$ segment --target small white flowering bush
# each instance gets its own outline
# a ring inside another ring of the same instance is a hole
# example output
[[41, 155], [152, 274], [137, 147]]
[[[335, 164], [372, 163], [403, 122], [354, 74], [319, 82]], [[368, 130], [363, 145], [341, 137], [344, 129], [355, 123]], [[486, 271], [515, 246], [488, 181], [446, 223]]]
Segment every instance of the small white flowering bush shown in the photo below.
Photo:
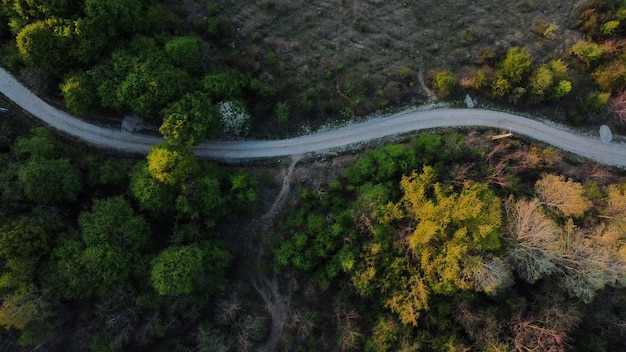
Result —
[[227, 101], [219, 103], [218, 106], [222, 124], [222, 128], [223, 134], [228, 135], [240, 136], [248, 133], [249, 129], [248, 123], [250, 116], [245, 107], [240, 101], [234, 100], [236, 101]]

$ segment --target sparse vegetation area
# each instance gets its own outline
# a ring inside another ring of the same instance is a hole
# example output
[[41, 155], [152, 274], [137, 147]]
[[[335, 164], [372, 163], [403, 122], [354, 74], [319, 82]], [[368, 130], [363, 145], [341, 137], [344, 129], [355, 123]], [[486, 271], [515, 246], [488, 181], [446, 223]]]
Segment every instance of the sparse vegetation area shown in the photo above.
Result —
[[573, 124], [608, 124], [619, 133], [626, 127], [626, 65], [624, 49], [626, 5], [623, 1], [517, 1], [504, 6], [498, 1], [307, 1], [0, 0], [0, 63], [47, 100], [99, 125], [118, 124], [124, 115], [139, 115], [166, 139], [141, 160], [101, 154], [59, 137], [43, 127], [23, 126], [28, 117], [11, 105], [0, 129], [0, 350], [85, 351], [466, 351], [617, 351], [626, 349], [626, 179], [625, 171], [573, 160], [550, 147], [516, 139], [489, 140], [498, 131], [472, 130], [448, 134], [424, 134], [405, 142], [319, 160], [295, 158], [283, 171], [283, 159], [237, 169], [195, 159], [191, 149], [205, 138], [284, 137], [340, 119], [353, 119], [378, 111], [440, 99], [456, 100], [468, 94], [482, 103], [535, 112], [549, 111], [553, 118]]

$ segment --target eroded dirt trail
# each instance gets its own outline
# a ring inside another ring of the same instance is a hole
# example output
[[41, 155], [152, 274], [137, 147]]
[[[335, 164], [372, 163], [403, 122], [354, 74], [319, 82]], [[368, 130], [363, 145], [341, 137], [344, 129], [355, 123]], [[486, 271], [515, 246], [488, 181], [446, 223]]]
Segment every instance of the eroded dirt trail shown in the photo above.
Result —
[[[275, 350], [278, 343], [283, 333], [284, 328], [291, 315], [291, 295], [289, 294], [292, 285], [290, 280], [283, 280], [275, 274], [270, 278], [258, 272], [252, 273], [251, 284], [264, 301], [266, 310], [270, 316], [271, 320], [271, 328], [269, 336], [261, 351], [271, 352]], [[274, 201], [267, 212], [260, 218], [257, 229], [260, 242], [258, 247], [259, 251], [257, 260], [261, 260], [266, 243], [267, 237], [285, 206], [291, 187], [295, 180], [295, 176], [294, 172], [296, 165], [301, 159], [301, 155], [296, 155], [291, 158], [290, 163], [286, 170], [283, 170], [281, 188]], [[282, 293], [279, 286], [281, 282], [285, 282], [285, 287]]]

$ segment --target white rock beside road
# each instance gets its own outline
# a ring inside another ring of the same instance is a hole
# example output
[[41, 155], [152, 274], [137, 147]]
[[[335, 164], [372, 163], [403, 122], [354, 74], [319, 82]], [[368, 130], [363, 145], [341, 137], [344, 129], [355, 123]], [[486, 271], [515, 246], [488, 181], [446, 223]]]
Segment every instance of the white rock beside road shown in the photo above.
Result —
[[612, 142], [613, 137], [612, 133], [610, 129], [607, 125], [602, 125], [599, 130], [601, 140], [603, 143], [608, 144]]

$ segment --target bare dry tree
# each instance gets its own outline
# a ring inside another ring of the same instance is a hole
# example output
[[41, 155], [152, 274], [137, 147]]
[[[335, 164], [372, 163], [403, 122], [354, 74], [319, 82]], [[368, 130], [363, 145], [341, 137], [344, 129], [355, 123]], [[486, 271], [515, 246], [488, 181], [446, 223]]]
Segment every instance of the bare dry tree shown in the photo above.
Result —
[[605, 54], [609, 56], [614, 56], [618, 55], [622, 53], [625, 45], [626, 43], [623, 39], [617, 39], [613, 38], [607, 40], [602, 43], [602, 48]]
[[475, 341], [479, 346], [486, 350], [497, 352], [509, 351], [509, 349], [504, 350], [502, 345], [505, 345], [505, 335], [506, 321], [499, 320], [494, 313], [496, 310], [474, 307], [468, 307], [468, 302], [460, 302], [455, 305], [453, 314], [454, 320], [460, 324], [471, 339]]
[[558, 331], [539, 325], [532, 321], [520, 319], [513, 324], [512, 330], [515, 336], [513, 340], [515, 351], [521, 351], [566, 352], [565, 336]]
[[513, 334], [512, 339], [513, 345], [516, 351], [522, 351], [526, 352], [531, 351], [562, 352], [568, 349], [567, 342], [569, 333], [580, 323], [580, 309], [578, 305], [574, 304], [564, 303], [560, 298], [552, 298], [544, 304], [544, 308], [528, 316], [524, 316], [522, 312], [516, 313], [509, 322], [509, 327]]
[[599, 184], [606, 184], [610, 182], [615, 179], [608, 167], [595, 163], [592, 164], [585, 164], [584, 169], [585, 167], [585, 172], [583, 172], [589, 179], [593, 180]]
[[493, 257], [486, 260], [482, 258], [473, 271], [472, 276], [472, 280], [475, 288], [488, 294], [495, 294], [505, 288], [510, 286], [513, 282], [513, 275], [506, 263], [497, 257]]
[[360, 318], [360, 316], [355, 308], [349, 307], [345, 304], [339, 304], [334, 307], [337, 329], [337, 347], [339, 351], [348, 351], [357, 349], [359, 340], [363, 336], [360, 332], [357, 323]]
[[227, 352], [232, 350], [229, 342], [228, 342], [224, 333], [216, 329], [209, 327], [204, 326], [200, 326], [196, 335], [197, 345], [197, 352]]
[[468, 180], [470, 176], [470, 172], [474, 167], [476, 163], [463, 163], [465, 164], [457, 165], [453, 166], [450, 172], [452, 179], [452, 183], [457, 186], [461, 186]]
[[227, 296], [219, 301], [216, 306], [216, 321], [222, 324], [227, 324], [235, 320], [241, 311], [243, 307], [243, 301], [239, 293], [241, 289], [241, 285], [233, 285], [228, 287], [229, 288], [225, 291], [229, 293]]
[[500, 141], [491, 148], [485, 157], [485, 158], [488, 162], [492, 160], [501, 154], [506, 152], [509, 146], [508, 143], [503, 142], [505, 141]]
[[623, 90], [614, 97], [608, 105], [608, 109], [613, 120], [617, 123], [622, 125], [626, 123], [626, 90]]
[[521, 160], [519, 164], [521, 169], [533, 169], [553, 166], [562, 160], [562, 156], [560, 152], [554, 148], [551, 147], [543, 148], [536, 146], [531, 146], [529, 150], [525, 153], [525, 157], [519, 159]]
[[487, 177], [487, 183], [505, 188], [511, 187], [513, 184], [511, 180], [512, 178], [512, 174], [509, 170], [509, 164], [508, 160], [500, 159], [494, 164], [490, 163], [490, 167], [491, 171]]
[[[289, 318], [291, 309], [291, 295], [284, 295], [280, 293], [277, 276], [275, 274], [270, 281], [267, 277], [260, 276], [252, 280], [252, 285], [262, 298], [265, 303], [267, 312], [269, 313], [272, 321], [270, 335], [264, 346], [259, 351], [274, 351], [279, 340], [283, 333], [285, 325]], [[293, 286], [293, 282], [289, 282], [289, 288]]]
[[554, 262], [558, 259], [559, 253], [558, 241], [559, 235], [559, 230], [557, 225], [543, 213], [539, 201], [535, 199], [528, 201], [521, 200], [515, 201], [510, 199], [506, 208], [512, 215], [513, 219], [510, 223], [510, 249], [507, 255], [520, 277], [529, 283], [533, 283], [544, 275], [554, 272], [557, 268]]

